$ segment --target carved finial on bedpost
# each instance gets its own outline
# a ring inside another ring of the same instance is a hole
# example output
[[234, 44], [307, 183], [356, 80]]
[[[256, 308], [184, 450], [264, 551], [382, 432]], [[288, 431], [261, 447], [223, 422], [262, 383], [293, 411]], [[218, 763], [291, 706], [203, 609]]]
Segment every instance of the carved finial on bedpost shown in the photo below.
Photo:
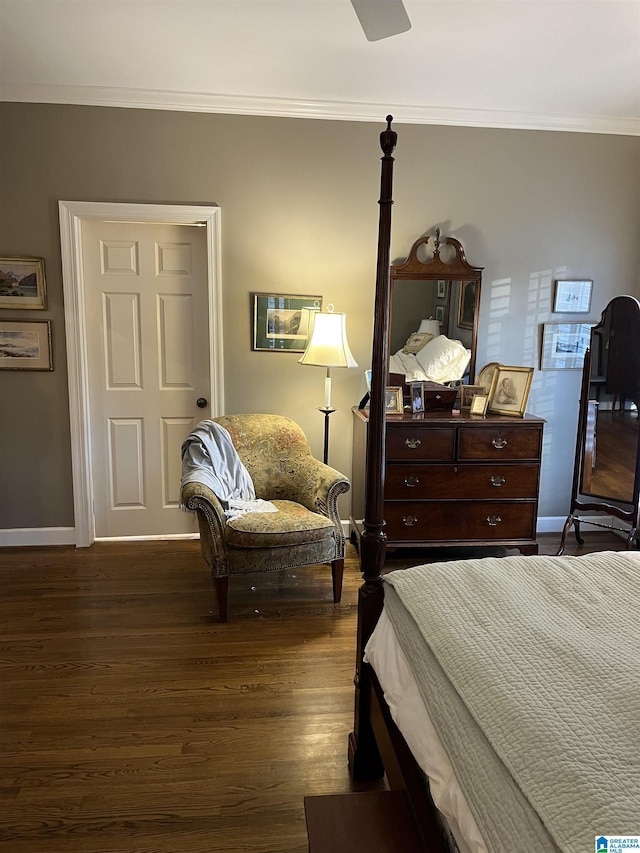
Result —
[[397, 133], [391, 129], [391, 123], [393, 120], [393, 116], [386, 115], [387, 127], [380, 135], [380, 142], [381, 148], [386, 157], [392, 154], [395, 148], [397, 140]]

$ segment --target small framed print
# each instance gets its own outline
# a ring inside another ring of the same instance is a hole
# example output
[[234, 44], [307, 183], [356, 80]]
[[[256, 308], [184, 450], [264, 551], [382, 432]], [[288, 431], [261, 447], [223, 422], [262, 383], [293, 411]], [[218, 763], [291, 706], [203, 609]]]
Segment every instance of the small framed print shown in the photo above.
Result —
[[556, 280], [555, 291], [554, 305], [553, 309], [554, 313], [588, 313], [590, 309], [593, 280]]
[[49, 371], [53, 370], [52, 352], [51, 321], [0, 321], [0, 369], [19, 370], [32, 370]]
[[592, 325], [587, 323], [545, 323], [543, 329], [543, 335], [541, 359], [541, 369], [579, 369], [583, 367], [585, 353], [590, 344], [591, 331]]
[[322, 309], [322, 297], [286, 294], [252, 293], [253, 321], [253, 349], [260, 351], [282, 351], [304, 353], [310, 333], [312, 313]]
[[445, 316], [445, 306], [436, 306], [435, 313], [435, 319], [439, 322], [441, 326], [444, 324]]
[[446, 298], [446, 292], [447, 282], [444, 280], [438, 280], [437, 285], [437, 298]]
[[477, 395], [482, 395], [486, 394], [484, 385], [460, 385], [460, 407], [463, 409], [470, 409], [473, 398]]
[[470, 407], [470, 415], [476, 415], [485, 416], [489, 399], [489, 395], [475, 393], [471, 400]]
[[386, 414], [403, 414], [403, 401], [402, 386], [388, 386], [385, 390], [385, 410]]
[[23, 309], [46, 309], [46, 286], [44, 268], [44, 259], [35, 257], [0, 257], [0, 308]]

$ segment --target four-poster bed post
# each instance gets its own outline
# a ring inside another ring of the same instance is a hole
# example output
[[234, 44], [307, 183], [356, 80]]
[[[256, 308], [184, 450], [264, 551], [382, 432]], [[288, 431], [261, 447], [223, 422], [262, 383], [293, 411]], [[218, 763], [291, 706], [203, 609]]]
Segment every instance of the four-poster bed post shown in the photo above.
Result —
[[381, 182], [373, 342], [372, 351], [372, 372], [366, 464], [364, 529], [360, 539], [360, 564], [364, 582], [359, 591], [355, 684], [356, 688], [354, 730], [349, 737], [349, 764], [355, 778], [372, 778], [384, 772], [369, 720], [369, 709], [361, 707], [362, 702], [368, 702], [369, 690], [363, 690], [363, 680], [370, 675], [362, 666], [364, 647], [376, 624], [383, 606], [382, 569], [385, 560], [386, 536], [384, 531], [383, 498], [385, 455], [385, 393], [387, 370], [389, 324], [391, 217], [394, 151], [398, 135], [391, 128], [393, 116], [386, 117], [388, 127], [380, 134], [380, 143], [383, 154], [381, 161]]
[[384, 599], [382, 572], [386, 551], [384, 508], [385, 436], [386, 427], [385, 394], [388, 366], [390, 302], [390, 243], [394, 151], [398, 135], [391, 129], [392, 116], [387, 116], [387, 128], [379, 135], [382, 150], [379, 228], [373, 339], [371, 391], [366, 456], [365, 491], [365, 509], [359, 547], [363, 583], [359, 590], [355, 677], [354, 728], [349, 737], [349, 766], [354, 779], [376, 779], [386, 775], [393, 793], [403, 792], [403, 797], [395, 802], [395, 821], [409, 820], [419, 839], [411, 848], [416, 851], [428, 850], [432, 853], [445, 851], [431, 798], [418, 767], [393, 721], [381, 695], [380, 687], [371, 667], [363, 661], [364, 650], [382, 612]]

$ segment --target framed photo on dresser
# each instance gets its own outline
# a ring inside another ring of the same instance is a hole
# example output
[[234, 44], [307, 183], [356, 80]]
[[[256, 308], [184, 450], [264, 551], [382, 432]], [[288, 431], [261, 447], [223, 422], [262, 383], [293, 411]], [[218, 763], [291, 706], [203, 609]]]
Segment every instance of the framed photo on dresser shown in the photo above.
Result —
[[514, 366], [498, 365], [495, 371], [489, 396], [488, 411], [493, 413], [521, 417], [525, 414], [534, 368]]

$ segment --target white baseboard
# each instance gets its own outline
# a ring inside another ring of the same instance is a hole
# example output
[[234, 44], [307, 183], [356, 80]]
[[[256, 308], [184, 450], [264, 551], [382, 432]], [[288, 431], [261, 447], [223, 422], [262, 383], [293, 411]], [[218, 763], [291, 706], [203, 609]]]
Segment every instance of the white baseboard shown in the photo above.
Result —
[[[0, 547], [58, 546], [65, 545], [76, 545], [76, 528], [51, 528], [21, 528], [0, 530]], [[199, 539], [199, 533], [188, 534], [158, 535], [127, 537], [115, 537], [107, 539], [96, 538], [96, 541], [154, 541], [190, 539]]]
[[110, 537], [96, 537], [95, 542], [122, 542], [145, 541], [164, 541], [187, 540], [195, 540], [199, 539], [199, 533], [186, 533], [182, 534], [150, 535]]
[[565, 515], [560, 517], [538, 517], [536, 531], [538, 533], [561, 533], [565, 524], [567, 516]]
[[50, 527], [48, 528], [28, 528], [0, 529], [0, 547], [39, 546], [75, 545], [75, 527]]

